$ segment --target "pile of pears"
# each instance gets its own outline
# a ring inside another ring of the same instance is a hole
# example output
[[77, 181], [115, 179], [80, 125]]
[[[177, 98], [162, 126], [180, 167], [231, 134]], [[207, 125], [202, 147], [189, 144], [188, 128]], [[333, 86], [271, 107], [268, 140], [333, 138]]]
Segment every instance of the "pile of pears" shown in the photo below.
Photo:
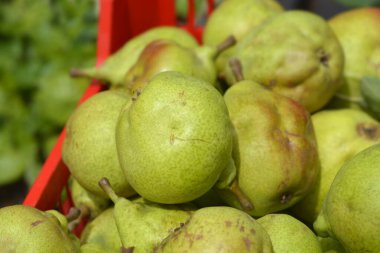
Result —
[[[0, 245], [8, 252], [43, 252], [216, 253], [345, 253], [380, 252], [380, 116], [379, 112], [380, 72], [380, 8], [367, 8], [347, 10], [328, 20], [308, 11], [286, 10], [276, 0], [229, 0], [221, 3], [209, 17], [205, 26], [201, 46], [192, 35], [177, 27], [155, 27], [129, 40], [98, 68], [71, 70], [71, 76], [101, 80], [107, 88], [89, 98], [78, 106], [67, 122], [61, 156], [71, 173], [69, 184], [76, 215], [64, 215], [55, 210], [43, 211], [25, 206], [13, 206], [0, 209]], [[86, 222], [85, 230], [74, 235], [74, 228], [82, 222]], [[18, 228], [12, 220], [21, 220]]]

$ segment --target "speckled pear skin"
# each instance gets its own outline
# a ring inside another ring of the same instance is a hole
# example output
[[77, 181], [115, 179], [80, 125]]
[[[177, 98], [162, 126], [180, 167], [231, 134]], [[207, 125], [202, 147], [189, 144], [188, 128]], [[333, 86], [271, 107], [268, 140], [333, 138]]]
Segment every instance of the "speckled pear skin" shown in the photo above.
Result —
[[124, 92], [114, 91], [104, 91], [96, 94], [88, 99], [77, 108], [70, 117], [66, 126], [66, 135], [62, 149], [62, 158], [74, 178], [86, 189], [96, 195], [107, 197], [98, 185], [98, 181], [103, 177], [107, 176], [111, 182], [116, 192], [123, 196], [130, 196], [135, 193], [126, 180], [120, 167], [117, 155], [115, 136], [115, 130], [120, 110], [126, 104], [131, 103], [131, 97]]
[[105, 210], [100, 214], [93, 220], [87, 224], [84, 230], [82, 231], [80, 241], [81, 239], [81, 244], [95, 244], [102, 248], [108, 250], [105, 252], [112, 252], [119, 253], [122, 245], [118, 230], [116, 224], [114, 216], [114, 208], [112, 207]]
[[321, 211], [313, 226], [318, 235], [322, 237], [332, 237], [336, 239], [340, 242], [347, 252], [357, 253], [362, 252], [375, 253], [380, 252], [380, 242], [379, 238], [380, 230], [379, 222], [380, 218], [380, 203], [379, 199], [380, 193], [380, 144], [375, 144], [360, 152], [346, 162], [339, 170], [332, 184], [325, 200]]
[[176, 229], [170, 236], [166, 238], [153, 253], [176, 253], [180, 252], [195, 253], [207, 253], [211, 252], [226, 253], [238, 252], [241, 253], [273, 253], [270, 237], [259, 223], [246, 213], [234, 208], [225, 206], [223, 207], [206, 207], [195, 211], [189, 220], [182, 226]]
[[222, 96], [216, 89], [207, 82], [176, 72], [164, 72], [157, 75], [147, 86], [132, 104], [130, 108], [126, 108], [120, 115], [116, 132], [117, 148], [121, 166], [129, 183], [143, 197], [154, 202], [169, 204], [188, 202], [199, 197], [211, 189], [227, 166], [231, 158], [232, 143], [231, 124], [226, 106]]
[[[142, 52], [136, 62], [127, 73], [125, 79], [125, 84], [127, 88], [131, 90], [132, 94], [136, 94], [137, 89], [140, 93], [144, 88], [155, 75], [161, 72], [168, 71], [177, 71], [203, 80], [215, 86], [216, 84], [216, 70], [213, 61], [213, 57], [216, 53], [216, 48], [206, 47], [199, 47], [191, 49], [180, 45], [174, 41], [168, 40], [155, 40], [148, 44]], [[198, 54], [201, 52], [206, 52], [203, 54]]]
[[[247, 80], [239, 82], [227, 90], [224, 97], [237, 138], [233, 151], [233, 156], [236, 164], [239, 187], [248, 198], [254, 208], [245, 211], [256, 217], [286, 209], [302, 199], [310, 190], [316, 181], [319, 170], [319, 163], [313, 127], [309, 114], [305, 108], [295, 101], [276, 93], [252, 81]], [[223, 190], [219, 192], [223, 199], [236, 208], [243, 209], [235, 197], [228, 191]]]
[[375, 76], [380, 77], [380, 46], [380, 35], [378, 31], [380, 20], [380, 8], [372, 7], [366, 7], [364, 8], [358, 8], [340, 13], [331, 18], [328, 22], [339, 40], [345, 53], [344, 79], [343, 84], [334, 97], [330, 107], [354, 107], [358, 108], [363, 100], [360, 91], [360, 81], [363, 76]]
[[312, 230], [309, 229], [305, 224], [293, 217], [289, 215], [285, 214], [268, 214], [256, 220], [265, 230], [270, 236], [273, 247], [274, 253], [323, 253], [322, 249], [317, 237]]
[[291, 208], [291, 214], [302, 220], [310, 225], [314, 222], [322, 208], [323, 202], [338, 171], [343, 164], [349, 159], [366, 148], [380, 142], [380, 123], [365, 112], [357, 109], [347, 108], [345, 109], [323, 110], [311, 116], [318, 145], [318, 151], [321, 167], [319, 176], [317, 182], [309, 193], [299, 202]]
[[31, 207], [24, 205], [14, 205], [1, 208], [0, 211], [0, 238], [1, 252], [7, 252], [22, 253], [26, 252], [31, 253], [79, 253], [79, 247], [70, 237], [67, 230], [61, 227], [59, 220], [52, 215]]
[[[216, 46], [224, 40], [227, 36], [233, 35], [238, 41], [251, 30], [260, 24], [265, 20], [283, 11], [282, 6], [277, 1], [269, 0], [240, 0], [236, 1], [223, 1], [212, 13], [208, 18], [205, 27], [203, 35], [203, 45]], [[224, 66], [228, 58], [233, 52], [233, 47], [226, 50], [219, 55], [216, 60], [216, 65], [219, 73], [223, 72]]]
[[[240, 59], [245, 79], [255, 81], [276, 92], [291, 98], [303, 105], [311, 113], [325, 106], [341, 86], [344, 61], [343, 51], [334, 33], [325, 20], [317, 15], [306, 11], [294, 10], [281, 13], [267, 21], [252, 31], [237, 43], [234, 54], [230, 57]], [[237, 82], [227, 62], [225, 69], [227, 82], [231, 85]]]

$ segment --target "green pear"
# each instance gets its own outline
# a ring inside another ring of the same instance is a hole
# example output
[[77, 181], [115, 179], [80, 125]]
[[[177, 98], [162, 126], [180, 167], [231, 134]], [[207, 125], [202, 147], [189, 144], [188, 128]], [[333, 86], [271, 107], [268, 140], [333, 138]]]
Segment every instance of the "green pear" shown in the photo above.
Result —
[[322, 249], [317, 237], [312, 230], [309, 229], [305, 224], [293, 217], [289, 215], [285, 214], [268, 214], [256, 220], [265, 230], [269, 234], [273, 247], [274, 253], [323, 253]]
[[120, 252], [120, 249], [122, 246], [121, 240], [119, 234], [114, 216], [114, 206], [105, 210], [100, 214], [93, 220], [88, 223], [82, 232], [80, 238], [82, 246], [83, 245], [93, 244], [107, 250], [106, 252]]
[[320, 173], [317, 182], [309, 193], [301, 201], [291, 208], [292, 214], [303, 221], [311, 225], [317, 217], [321, 209], [324, 200], [335, 176], [340, 168], [347, 160], [366, 148], [380, 142], [380, 123], [363, 111], [356, 109], [348, 109], [323, 110], [311, 116], [317, 141], [318, 147], [318, 152], [321, 166]]
[[362, 78], [360, 87], [362, 98], [363, 96], [365, 110], [367, 111], [377, 119], [380, 120], [380, 77], [366, 76]]
[[106, 209], [110, 204], [109, 199], [106, 197], [97, 195], [90, 192], [80, 185], [76, 179], [71, 177], [70, 183], [71, 195], [73, 202], [74, 206], [81, 210], [83, 217], [88, 217], [89, 219], [93, 219]]
[[71, 73], [72, 77], [84, 77], [92, 79], [97, 79], [101, 81], [109, 83], [113, 86], [119, 86], [123, 84], [124, 77], [127, 72], [136, 61], [147, 44], [156, 39], [167, 39], [172, 40], [185, 47], [192, 48], [198, 46], [196, 39], [189, 33], [181, 28], [168, 26], [159, 26], [148, 30], [127, 41], [122, 47], [105, 60], [103, 64], [99, 68], [95, 67], [81, 70], [77, 69], [73, 69]]
[[338, 91], [334, 97], [333, 101], [328, 105], [331, 107], [352, 107], [356, 108], [360, 107], [363, 101], [360, 90], [360, 81], [365, 76], [371, 76], [380, 77], [380, 36], [378, 29], [380, 22], [380, 8], [372, 7], [358, 8], [342, 12], [331, 18], [328, 22], [339, 40], [345, 55], [344, 78], [342, 87]]
[[346, 252], [342, 246], [336, 239], [329, 237], [319, 237], [318, 235], [318, 239], [321, 245], [323, 252], [324, 253], [346, 253]]
[[195, 211], [187, 222], [175, 230], [160, 244], [155, 253], [175, 253], [179, 252], [196, 253], [206, 253], [210, 252], [227, 253], [237, 252], [242, 253], [269, 253], [273, 252], [270, 238], [266, 232], [259, 223], [246, 213], [234, 208], [225, 206], [221, 207], [206, 207]]
[[116, 192], [123, 196], [130, 196], [135, 193], [126, 180], [120, 166], [117, 155], [115, 135], [115, 130], [120, 110], [124, 105], [128, 106], [131, 102], [131, 97], [124, 93], [113, 90], [108, 90], [96, 94], [78, 106], [70, 117], [66, 126], [66, 134], [62, 148], [62, 158], [73, 176], [83, 188], [96, 195], [106, 197], [105, 193], [98, 187], [98, 182], [102, 177], [107, 176], [114, 186]]
[[[108, 250], [110, 249], [107, 249], [97, 244], [91, 243], [87, 243], [89, 244], [85, 244], [80, 247], [80, 253], [102, 253], [113, 252]], [[113, 251], [116, 253], [120, 253], [120, 249], [117, 251]]]
[[[208, 18], [204, 28], [203, 37], [203, 45], [216, 46], [222, 42], [228, 36], [233, 35], [238, 41], [251, 30], [260, 24], [265, 20], [283, 11], [282, 6], [275, 0], [237, 0], [233, 1], [223, 1], [212, 13]], [[223, 52], [217, 57], [216, 62], [218, 73], [222, 74], [226, 61], [233, 52], [233, 46]]]
[[56, 217], [57, 214], [53, 212], [44, 212], [32, 207], [24, 205], [12, 205], [0, 209], [0, 238], [1, 252], [9, 252], [20, 253], [24, 252], [33, 253], [49, 253], [53, 252], [58, 253], [72, 253], [79, 252], [79, 246], [72, 238], [66, 228], [61, 226], [61, 218]]
[[168, 71], [157, 74], [143, 90], [130, 107], [126, 108], [121, 112], [116, 131], [116, 143], [121, 166], [128, 181], [138, 194], [150, 201], [166, 204], [172, 204], [188, 202], [201, 196], [211, 189], [214, 184], [227, 185], [235, 175], [235, 171], [231, 156], [232, 148], [232, 128], [227, 109], [222, 96], [213, 86], [206, 82], [178, 72]]
[[[340, 87], [344, 63], [343, 51], [339, 42], [331, 28], [323, 18], [310, 12], [298, 10], [282, 12], [254, 29], [236, 44], [235, 51], [231, 57], [240, 60], [242, 67], [243, 74], [247, 80], [252, 80], [261, 84], [276, 92], [291, 98], [301, 104], [310, 112], [314, 112], [326, 105]], [[229, 64], [225, 64], [225, 71], [227, 82], [232, 86], [236, 81]]]
[[161, 241], [168, 236], [170, 232], [181, 225], [181, 224], [186, 222], [192, 211], [181, 210], [176, 206], [167, 206], [141, 201], [133, 202], [125, 198], [119, 197], [113, 190], [109, 182], [105, 177], [98, 183], [101, 187], [109, 196], [115, 205], [113, 214], [123, 247], [126, 249], [133, 249], [133, 253], [139, 253], [152, 252], [154, 248], [158, 246]]
[[237, 83], [228, 89], [224, 95], [225, 101], [233, 124], [236, 137], [233, 154], [237, 170], [236, 183], [247, 200], [251, 203], [251, 207], [243, 205], [241, 201], [233, 194], [233, 184], [231, 190], [221, 190], [220, 195], [228, 204], [245, 211], [254, 216], [261, 216], [288, 208], [296, 203], [308, 193], [316, 181], [319, 170], [319, 163], [313, 127], [309, 113], [303, 106], [293, 100], [267, 89], [259, 84], [249, 80], [245, 80]]
[[217, 77], [214, 61], [217, 55], [227, 48], [235, 43], [235, 39], [232, 37], [228, 37], [226, 41], [215, 47], [205, 46], [193, 48], [187, 48], [171, 40], [157, 40], [153, 41], [144, 48], [136, 62], [127, 73], [125, 79], [125, 86], [130, 89], [133, 95], [137, 91], [141, 92], [147, 83], [158, 73], [166, 71], [177, 71], [203, 80], [215, 86], [217, 85], [216, 79]]
[[341, 167], [336, 175], [325, 200], [321, 211], [313, 226], [318, 235], [322, 237], [330, 236], [338, 240], [347, 252], [354, 253], [364, 252], [373, 253], [380, 252], [380, 242], [379, 238], [380, 232], [380, 203], [379, 199], [380, 193], [380, 144], [375, 144], [360, 152], [350, 159]]

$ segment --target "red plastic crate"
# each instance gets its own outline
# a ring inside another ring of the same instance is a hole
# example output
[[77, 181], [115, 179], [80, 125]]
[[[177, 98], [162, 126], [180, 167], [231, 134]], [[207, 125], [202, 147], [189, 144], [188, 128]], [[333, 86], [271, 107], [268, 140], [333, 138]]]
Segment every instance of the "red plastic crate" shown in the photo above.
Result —
[[[186, 24], [178, 25], [176, 20], [175, 9], [175, 0], [100, 0], [100, 10], [98, 28], [97, 55], [97, 60], [96, 65], [100, 67], [104, 60], [124, 44], [127, 40], [152, 27], [165, 25], [178, 26], [188, 31], [196, 37], [200, 43], [203, 28], [195, 24], [195, 4], [194, 0], [188, 0], [188, 15]], [[63, 129], [53, 149], [44, 164], [39, 174], [22, 204], [27, 205], [43, 210], [58, 208], [66, 214], [72, 205], [71, 198], [66, 186], [70, 173], [62, 160], [61, 153], [63, 141], [65, 137], [65, 129]], [[104, 88], [99, 82], [93, 81], [86, 90], [79, 102], [80, 103]], [[208, 9], [207, 16], [211, 13], [214, 7], [214, 0], [205, 0], [208, 4]], [[61, 200], [62, 193], [67, 193], [64, 201]]]

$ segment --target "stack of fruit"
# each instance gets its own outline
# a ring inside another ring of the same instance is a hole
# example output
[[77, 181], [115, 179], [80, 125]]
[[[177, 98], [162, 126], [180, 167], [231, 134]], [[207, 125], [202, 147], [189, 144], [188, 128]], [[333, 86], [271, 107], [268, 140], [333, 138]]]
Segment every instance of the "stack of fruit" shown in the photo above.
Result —
[[[53, 211], [42, 212], [25, 206], [12, 206], [0, 210], [1, 245], [10, 250], [27, 248], [29, 252], [51, 252], [52, 242], [62, 241], [54, 246], [55, 252], [262, 252], [331, 252], [380, 252], [380, 184], [380, 124], [376, 118], [376, 98], [363, 90], [378, 89], [377, 79], [380, 75], [380, 34], [376, 32], [380, 9], [357, 9], [340, 14], [328, 21], [311, 12], [301, 11], [286, 11], [274, 0], [230, 0], [222, 3], [209, 18], [205, 26], [202, 46], [189, 34], [175, 26], [154, 28], [130, 40], [98, 69], [73, 70], [72, 75], [99, 79], [109, 85], [109, 89], [98, 93], [87, 100], [76, 109], [67, 123], [66, 133], [61, 156], [71, 172], [70, 184], [77, 215], [64, 216]], [[79, 239], [69, 232], [85, 217], [90, 220]], [[7, 224], [21, 215], [24, 223], [17, 226]], [[25, 240], [24, 231], [35, 231], [35, 237]]]

